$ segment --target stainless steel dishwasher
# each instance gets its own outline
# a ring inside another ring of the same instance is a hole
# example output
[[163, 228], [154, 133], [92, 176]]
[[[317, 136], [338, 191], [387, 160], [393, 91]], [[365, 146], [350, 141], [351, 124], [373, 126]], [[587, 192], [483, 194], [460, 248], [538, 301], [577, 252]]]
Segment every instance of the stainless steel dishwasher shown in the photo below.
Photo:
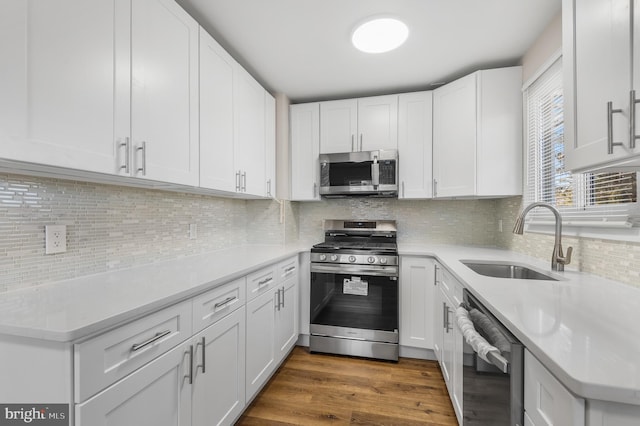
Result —
[[463, 368], [463, 425], [512, 426], [522, 426], [524, 421], [524, 346], [465, 288], [463, 297], [464, 303], [460, 305], [466, 310], [476, 332], [490, 345], [498, 349], [490, 351], [485, 356], [489, 362], [483, 360], [466, 340], [464, 344], [465, 359], [472, 358], [472, 362], [466, 362]]

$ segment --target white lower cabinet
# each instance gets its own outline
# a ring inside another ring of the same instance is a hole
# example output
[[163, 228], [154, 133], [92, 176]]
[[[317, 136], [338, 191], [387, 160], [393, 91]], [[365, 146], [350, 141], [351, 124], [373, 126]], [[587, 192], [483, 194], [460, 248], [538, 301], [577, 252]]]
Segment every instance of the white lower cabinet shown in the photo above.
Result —
[[433, 311], [434, 315], [434, 347], [440, 366], [458, 422], [462, 425], [463, 403], [463, 336], [456, 323], [455, 310], [462, 301], [462, 284], [455, 279], [449, 272], [436, 262], [434, 271], [437, 289], [434, 299], [435, 303]]
[[266, 382], [296, 342], [298, 337], [297, 306], [298, 258], [296, 257], [280, 264], [276, 272], [276, 278], [270, 288], [247, 303], [247, 314], [246, 378], [246, 401], [249, 403]]
[[201, 332], [191, 341], [195, 348], [192, 396], [192, 426], [206, 426], [232, 424], [241, 414], [245, 407], [245, 307], [243, 306]]
[[433, 304], [435, 261], [429, 258], [413, 256], [402, 256], [400, 260], [400, 308], [399, 341], [401, 346], [413, 347], [427, 349], [433, 349], [433, 316], [431, 307]]
[[83, 403], [76, 405], [76, 425], [92, 426], [99, 425], [142, 425], [165, 426], [186, 426], [191, 424], [191, 386], [189, 382], [191, 367], [191, 346], [189, 341], [181, 344], [105, 390]]
[[561, 425], [565, 426], [578, 425], [585, 425], [585, 399], [575, 397], [527, 350], [525, 350], [525, 363], [524, 392], [526, 421], [533, 426], [542, 426]]

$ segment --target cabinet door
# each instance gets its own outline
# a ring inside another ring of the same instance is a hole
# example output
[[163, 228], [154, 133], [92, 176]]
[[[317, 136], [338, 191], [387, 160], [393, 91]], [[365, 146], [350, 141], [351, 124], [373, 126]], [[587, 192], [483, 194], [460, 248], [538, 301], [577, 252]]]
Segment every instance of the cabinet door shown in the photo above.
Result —
[[438, 264], [434, 262], [434, 279], [435, 279], [433, 291], [432, 317], [433, 329], [433, 346], [436, 357], [442, 367], [443, 360], [442, 357], [442, 350], [444, 335], [444, 299], [440, 287], [441, 274], [442, 274], [441, 268]]
[[233, 73], [235, 61], [204, 29], [200, 28], [200, 156], [200, 187], [232, 192], [236, 192], [236, 171], [234, 167], [233, 112]]
[[298, 291], [297, 274], [276, 289], [276, 295], [279, 290], [280, 294], [276, 301], [278, 307], [275, 312], [276, 317], [275, 324], [276, 329], [275, 334], [276, 342], [275, 346], [276, 352], [276, 361], [281, 361], [295, 344], [298, 338], [298, 314], [297, 310], [298, 300]]
[[0, 158], [111, 174], [123, 172], [127, 153], [125, 144], [129, 136], [130, 2], [126, 0], [64, 0], [53, 2], [30, 0], [5, 0], [0, 3], [0, 67], [2, 73], [0, 87]]
[[[563, 0], [563, 35], [564, 89], [565, 151], [567, 168], [571, 170], [579, 170], [619, 159], [629, 155], [629, 131], [628, 127], [631, 55], [630, 1], [622, 2], [615, 0]], [[623, 142], [623, 146], [613, 148], [613, 153], [608, 155], [607, 142], [608, 129], [607, 102], [612, 102], [613, 109], [621, 109], [622, 113], [613, 114], [613, 142]]]
[[265, 196], [265, 91], [255, 79], [245, 70], [240, 66], [236, 64], [234, 76], [234, 136], [235, 166], [240, 172], [242, 192], [250, 195]]
[[404, 94], [399, 95], [398, 118], [398, 152], [400, 164], [399, 175], [400, 188], [399, 199], [427, 199], [433, 196], [432, 145], [432, 91]]
[[270, 376], [276, 365], [275, 356], [275, 322], [276, 292], [274, 288], [247, 303], [246, 308], [247, 321], [246, 340], [246, 401], [250, 401]]
[[193, 343], [196, 349], [194, 357], [194, 375], [192, 399], [193, 415], [192, 426], [204, 426], [230, 424], [241, 414], [245, 406], [245, 310], [243, 306], [195, 336]]
[[265, 192], [268, 197], [276, 198], [276, 103], [275, 98], [268, 93], [265, 92], [265, 179], [266, 187]]
[[348, 99], [346, 100], [330, 101], [320, 103], [320, 153], [330, 153], [351, 152], [360, 151], [356, 140], [357, 138], [358, 103], [356, 99]]
[[320, 132], [319, 128], [320, 104], [315, 103], [299, 104], [290, 106], [290, 132], [291, 154], [291, 200], [298, 201], [319, 200], [319, 164]]
[[471, 74], [435, 90], [433, 94], [433, 127], [434, 131], [433, 142], [434, 197], [443, 197], [468, 196], [475, 194], [476, 163], [476, 74]]
[[585, 425], [585, 404], [583, 399], [574, 397], [529, 351], [525, 349], [524, 380], [524, 399], [525, 411], [530, 419], [536, 426], [567, 425]]
[[453, 385], [452, 381], [453, 375], [453, 370], [455, 343], [453, 329], [453, 318], [452, 304], [448, 296], [440, 287], [441, 305], [439, 310], [442, 314], [443, 330], [442, 353], [441, 368], [450, 395], [453, 395]]
[[394, 150], [398, 148], [398, 95], [389, 95], [385, 96], [371, 97], [358, 99], [358, 140], [356, 141], [359, 151], [366, 151], [382, 149], [392, 149]]
[[184, 343], [146, 365], [87, 401], [76, 406], [76, 426], [113, 425], [189, 426], [191, 422], [191, 386], [189, 382], [190, 370], [190, 341]]
[[192, 18], [173, 0], [137, 0], [132, 2], [132, 50], [131, 54], [132, 96], [132, 121], [131, 130], [134, 153], [135, 176], [155, 180], [197, 186], [199, 181], [198, 94], [198, 80], [199, 28], [197, 22]]
[[399, 337], [400, 345], [429, 349], [433, 349], [433, 312], [431, 308], [434, 303], [433, 299], [434, 261], [426, 258], [402, 256], [401, 260], [400, 277], [400, 312]]

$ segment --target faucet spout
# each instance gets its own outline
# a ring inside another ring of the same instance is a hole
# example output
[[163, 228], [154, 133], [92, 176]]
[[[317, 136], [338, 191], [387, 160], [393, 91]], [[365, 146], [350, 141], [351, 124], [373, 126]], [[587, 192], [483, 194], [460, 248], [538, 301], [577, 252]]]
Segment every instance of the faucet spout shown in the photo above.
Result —
[[563, 253], [561, 242], [562, 228], [562, 219], [560, 213], [556, 208], [549, 204], [541, 202], [535, 202], [524, 208], [517, 218], [513, 230], [513, 234], [523, 235], [525, 222], [524, 220], [529, 211], [537, 207], [544, 207], [550, 210], [554, 214], [555, 220], [555, 241], [552, 255], [551, 266], [553, 271], [564, 271], [564, 265], [569, 264], [571, 260], [572, 251], [572, 247], [568, 247], [566, 257]]

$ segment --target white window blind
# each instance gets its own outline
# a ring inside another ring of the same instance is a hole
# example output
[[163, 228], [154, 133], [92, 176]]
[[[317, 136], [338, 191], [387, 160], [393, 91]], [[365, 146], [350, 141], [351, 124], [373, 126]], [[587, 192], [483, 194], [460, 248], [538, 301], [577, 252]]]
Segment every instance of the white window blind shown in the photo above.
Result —
[[[561, 211], [564, 225], [602, 227], [628, 227], [640, 225], [640, 212], [638, 200], [637, 173], [592, 173], [574, 174], [566, 171], [564, 165], [564, 135], [562, 69], [562, 58], [556, 61], [529, 86], [524, 89], [527, 148], [525, 194], [524, 198], [525, 204], [537, 201], [545, 202], [554, 205]], [[551, 223], [553, 219], [548, 209], [536, 209], [529, 215], [535, 224]]]

